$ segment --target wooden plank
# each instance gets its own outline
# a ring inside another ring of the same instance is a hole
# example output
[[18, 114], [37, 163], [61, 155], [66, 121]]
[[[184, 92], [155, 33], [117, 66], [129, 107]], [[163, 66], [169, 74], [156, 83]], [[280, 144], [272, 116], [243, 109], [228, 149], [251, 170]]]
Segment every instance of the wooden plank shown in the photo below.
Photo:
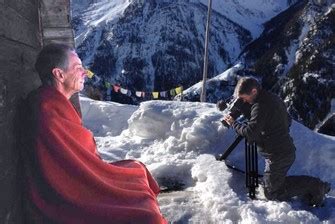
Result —
[[61, 6], [69, 7], [69, 0], [41, 0], [41, 1], [47, 8], [51, 8]]
[[64, 0], [50, 1], [52, 0], [43, 0], [41, 3], [41, 9], [42, 23], [43, 27], [70, 27], [69, 14], [69, 5], [68, 1]]
[[66, 27], [70, 28], [72, 26], [70, 26], [68, 14], [57, 14], [51, 15], [53, 14], [49, 14], [45, 15], [42, 15], [42, 26], [45, 27]]
[[44, 45], [46, 45], [52, 43], [64, 43], [69, 45], [70, 46], [74, 47], [74, 40], [71, 38], [66, 39], [64, 38], [54, 39], [56, 38], [52, 38], [50, 39], [44, 39]]
[[61, 38], [66, 39], [73, 38], [73, 33], [72, 29], [68, 28], [44, 28], [43, 31], [43, 37], [49, 39], [54, 38], [59, 39]]

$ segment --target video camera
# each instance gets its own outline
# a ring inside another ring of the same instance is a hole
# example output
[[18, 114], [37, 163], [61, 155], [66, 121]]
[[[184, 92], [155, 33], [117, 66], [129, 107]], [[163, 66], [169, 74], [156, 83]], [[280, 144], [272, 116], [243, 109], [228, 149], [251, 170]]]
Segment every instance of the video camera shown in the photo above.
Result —
[[[251, 106], [249, 103], [245, 103], [242, 98], [233, 98], [232, 100], [227, 103], [228, 100], [221, 100], [217, 102], [217, 108], [221, 111], [228, 109], [229, 113], [228, 114], [235, 120], [241, 115], [243, 114], [246, 118], [249, 118], [250, 116], [250, 112]], [[221, 120], [221, 122], [225, 127], [229, 127], [229, 125], [225, 120]]]

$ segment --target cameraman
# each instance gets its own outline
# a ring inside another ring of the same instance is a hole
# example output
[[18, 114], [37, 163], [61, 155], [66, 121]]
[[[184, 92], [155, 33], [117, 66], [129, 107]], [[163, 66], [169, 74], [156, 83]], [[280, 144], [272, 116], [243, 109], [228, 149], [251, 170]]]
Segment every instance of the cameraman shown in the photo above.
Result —
[[235, 97], [241, 98], [246, 103], [251, 104], [251, 109], [250, 118], [247, 123], [240, 123], [234, 120], [233, 116], [227, 115], [223, 119], [231, 126], [232, 126], [239, 135], [246, 137], [249, 142], [256, 142], [259, 148], [259, 152], [265, 159], [264, 184], [264, 191], [265, 197], [269, 200], [287, 200], [295, 196], [301, 196], [308, 200], [309, 205], [322, 206], [323, 202], [326, 193], [330, 191], [330, 184], [322, 181], [318, 178], [306, 176], [291, 176], [285, 177], [288, 171], [295, 159], [295, 147], [292, 139], [289, 133], [289, 128], [291, 124], [291, 119], [286, 109], [284, 102], [277, 96], [262, 89], [260, 85], [256, 79], [249, 77], [243, 77], [238, 82], [234, 92]]

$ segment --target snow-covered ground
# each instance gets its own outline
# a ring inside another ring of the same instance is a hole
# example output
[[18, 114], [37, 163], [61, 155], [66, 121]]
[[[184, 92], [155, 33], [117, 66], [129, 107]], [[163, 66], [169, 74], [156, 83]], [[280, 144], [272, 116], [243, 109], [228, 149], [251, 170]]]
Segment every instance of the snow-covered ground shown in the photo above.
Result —
[[76, 41], [76, 45], [80, 45], [83, 40], [86, 36], [89, 31], [94, 28], [99, 26], [104, 25], [109, 22], [116, 22], [120, 16], [123, 12], [130, 4], [129, 0], [115, 0], [111, 1], [107, 0], [102, 0], [94, 2], [86, 1], [81, 1], [75, 0], [71, 3], [76, 7], [72, 7], [73, 15], [81, 14], [84, 22], [81, 32], [77, 34], [75, 39]]
[[[117, 103], [94, 101], [81, 96], [81, 104], [84, 122], [85, 126], [94, 132], [99, 151], [105, 160], [112, 161], [129, 158], [140, 160], [147, 166], [162, 187], [181, 187], [182, 190], [159, 194], [159, 203], [163, 214], [171, 223], [321, 223], [335, 223], [335, 189], [327, 196], [324, 208], [310, 208], [297, 201], [283, 202], [265, 201], [260, 189], [257, 200], [252, 200], [248, 198], [243, 175], [228, 168], [224, 162], [216, 161], [215, 156], [226, 148], [234, 139], [234, 132], [222, 126], [220, 120], [223, 115], [216, 108], [214, 104], [171, 101], [150, 101], [143, 103], [139, 106], [123, 105]], [[335, 186], [335, 137], [326, 136], [314, 132], [294, 121], [291, 130], [297, 149], [297, 159], [290, 171], [292, 175], [305, 174], [319, 177]], [[241, 143], [228, 158], [230, 162], [240, 168], [244, 169], [244, 155]], [[264, 167], [260, 157], [260, 170]]]
[[[220, 0], [214, 0], [212, 4], [212, 8], [217, 12], [225, 16], [234, 22], [242, 26], [251, 32], [253, 38], [257, 38], [261, 33], [263, 29], [263, 23], [269, 20], [284, 10], [289, 6], [287, 1], [267, 0], [238, 0], [240, 1], [232, 0], [228, 0], [224, 1]], [[191, 0], [194, 2], [200, 2], [207, 6], [208, 4], [208, 0]]]

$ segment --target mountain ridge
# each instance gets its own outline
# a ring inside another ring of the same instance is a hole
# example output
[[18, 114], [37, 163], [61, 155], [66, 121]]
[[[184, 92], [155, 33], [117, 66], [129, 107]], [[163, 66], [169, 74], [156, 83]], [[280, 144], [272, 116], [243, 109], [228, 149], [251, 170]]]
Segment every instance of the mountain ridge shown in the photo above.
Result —
[[[303, 0], [287, 1], [286, 3], [268, 0], [269, 1], [257, 1], [258, 5], [252, 6], [247, 2], [228, 1], [224, 3], [217, 1], [213, 1], [210, 36], [208, 77], [211, 78], [240, 63], [243, 68], [238, 75], [254, 75], [262, 81], [263, 87], [276, 93], [284, 99], [292, 116], [297, 120], [312, 129], [322, 122], [330, 110], [330, 102], [334, 95], [334, 33], [334, 4], [326, 0]], [[87, 85], [95, 85], [103, 94], [106, 100], [107, 87], [103, 83], [119, 84], [133, 92], [138, 90], [147, 92], [167, 90], [181, 85], [185, 88], [190, 87], [202, 79], [205, 24], [207, 13], [207, 0], [173, 1], [169, 0], [159, 1], [152, 0], [144, 1], [117, 0], [118, 8], [109, 14], [115, 17], [102, 19], [105, 10], [113, 6], [105, 1], [88, 1], [84, 13], [75, 10], [73, 21], [77, 36], [77, 50], [85, 65], [89, 66], [101, 79], [98, 85], [89, 81]], [[217, 83], [210, 81], [211, 87], [208, 91], [208, 102], [216, 102], [220, 97], [228, 95], [228, 91], [218, 92], [226, 85], [222, 80]], [[133, 95], [127, 96], [113, 92], [111, 99], [118, 102], [136, 104], [144, 100]], [[197, 101], [199, 93], [188, 91], [183, 98], [192, 101]], [[90, 22], [90, 15], [96, 12], [89, 9], [99, 10], [100, 18]], [[256, 8], [253, 12], [245, 6]], [[241, 12], [250, 12], [242, 16]], [[73, 7], [79, 3], [75, 0]], [[256, 29], [263, 27], [261, 32]], [[257, 13], [262, 10], [267, 13]], [[97, 7], [105, 4], [104, 8]], [[248, 19], [248, 23], [242, 23]]]

